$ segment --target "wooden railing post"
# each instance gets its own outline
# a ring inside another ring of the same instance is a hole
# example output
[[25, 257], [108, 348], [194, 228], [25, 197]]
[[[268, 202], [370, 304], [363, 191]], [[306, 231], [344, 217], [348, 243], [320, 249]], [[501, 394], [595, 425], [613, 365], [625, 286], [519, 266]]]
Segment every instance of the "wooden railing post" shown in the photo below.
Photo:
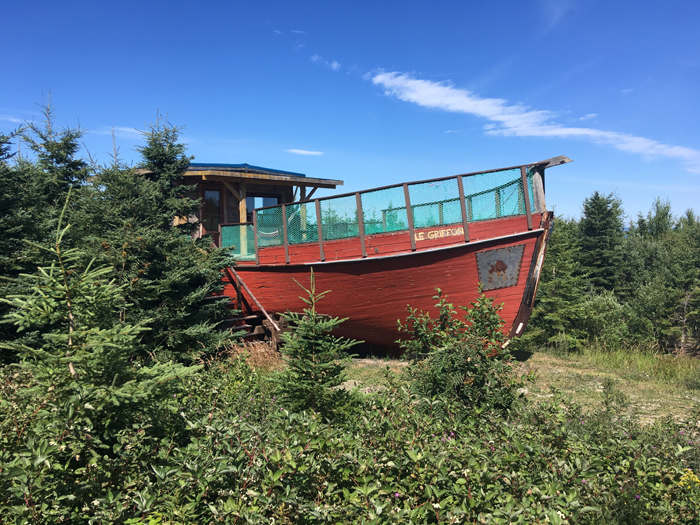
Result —
[[288, 264], [290, 261], [289, 255], [288, 234], [287, 218], [286, 209], [286, 205], [282, 203], [282, 210], [283, 234], [285, 258], [285, 262]]
[[254, 211], [253, 210], [253, 223], [254, 233], [255, 249], [256, 265], [260, 265], [259, 251], [258, 238], [257, 213], [258, 212]]
[[409, 192], [408, 184], [404, 182], [403, 186], [406, 206], [407, 218], [408, 223], [411, 246], [411, 251], [416, 251], [416, 245], [414, 224]]
[[520, 168], [521, 172], [521, 178], [524, 198], [525, 202], [525, 206], [527, 219], [528, 230], [533, 230], [532, 219], [532, 215], [530, 203], [529, 192], [527, 177], [527, 171], [524, 166]]
[[320, 261], [325, 261], [325, 258], [323, 237], [322, 218], [320, 202], [318, 199], [315, 199], [315, 204], [317, 223], [318, 239], [319, 249], [319, 253]]
[[361, 245], [361, 249], [362, 257], [365, 258], [367, 257], [365, 242], [365, 238], [364, 223], [362, 207], [361, 196], [362, 195], [358, 192], [355, 193], [356, 198], [356, 202], [358, 221], [358, 232]]
[[464, 234], [464, 238], [465, 242], [469, 242], [468, 215], [467, 205], [464, 192], [463, 182], [463, 178], [461, 175], [457, 177], [461, 211], [463, 227]]

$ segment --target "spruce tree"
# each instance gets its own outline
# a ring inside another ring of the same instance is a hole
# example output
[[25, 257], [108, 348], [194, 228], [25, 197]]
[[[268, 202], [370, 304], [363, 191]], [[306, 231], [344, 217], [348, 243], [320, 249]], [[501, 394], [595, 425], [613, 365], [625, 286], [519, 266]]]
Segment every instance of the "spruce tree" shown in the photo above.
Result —
[[532, 318], [523, 338], [524, 342], [553, 347], [561, 351], [577, 350], [585, 338], [580, 328], [581, 304], [586, 288], [580, 262], [580, 247], [579, 224], [573, 219], [557, 218], [548, 246], [542, 271]]
[[345, 320], [337, 318], [329, 318], [318, 312], [317, 304], [329, 291], [316, 293], [314, 274], [312, 270], [309, 289], [303, 288], [308, 298], [301, 297], [308, 306], [302, 313], [288, 313], [283, 316], [291, 326], [291, 330], [282, 334], [283, 343], [281, 350], [287, 361], [287, 367], [277, 379], [277, 391], [286, 405], [293, 411], [311, 410], [320, 413], [324, 418], [331, 419], [345, 416], [352, 405], [354, 400], [351, 392], [338, 387], [346, 380], [344, 369], [350, 357], [346, 351], [359, 342], [331, 335], [332, 331]]
[[191, 362], [198, 352], [212, 352], [232, 339], [231, 334], [216, 328], [229, 315], [226, 307], [227, 297], [212, 300], [211, 296], [223, 287], [221, 270], [234, 262], [225, 250], [212, 250], [209, 239], [195, 239], [192, 235], [198, 222], [174, 221], [178, 217], [196, 216], [200, 201], [188, 198], [188, 187], [183, 185], [183, 175], [190, 161], [184, 146], [178, 142], [179, 129], [159, 120], [144, 136], [146, 145], [138, 149], [144, 157], [140, 165], [143, 171], [127, 167], [117, 159], [110, 165], [98, 169], [89, 191], [85, 192], [75, 211], [75, 236], [82, 238], [88, 256], [113, 269], [113, 277], [124, 287], [125, 298], [134, 305], [127, 313], [130, 322], [138, 323], [151, 318], [150, 329], [141, 336], [148, 347]]
[[[60, 218], [53, 244], [34, 246], [45, 252], [50, 265], [41, 267], [33, 274], [22, 274], [19, 279], [24, 282], [27, 292], [1, 300], [14, 308], [5, 317], [5, 322], [11, 322], [21, 331], [38, 331], [42, 336], [31, 345], [24, 342], [12, 342], [1, 345], [17, 352], [21, 358], [19, 368], [29, 372], [29, 394], [44, 399], [60, 413], [82, 408], [90, 410], [93, 431], [103, 435], [109, 429], [126, 428], [135, 414], [169, 394], [172, 380], [183, 377], [197, 369], [166, 362], [157, 362], [145, 367], [131, 359], [137, 348], [143, 344], [143, 334], [148, 331], [148, 318], [136, 324], [124, 321], [126, 312], [131, 306], [124, 297], [125, 287], [110, 279], [112, 268], [95, 266], [94, 260], [84, 264], [85, 254], [78, 248], [67, 248], [63, 243], [71, 226], [62, 227]], [[53, 422], [62, 419], [52, 416]]]
[[584, 200], [583, 207], [583, 216], [579, 223], [582, 274], [585, 274], [594, 291], [606, 290], [610, 291], [614, 290], [619, 281], [622, 257], [622, 243], [624, 238], [622, 202], [612, 194], [605, 196], [596, 191], [592, 196]]

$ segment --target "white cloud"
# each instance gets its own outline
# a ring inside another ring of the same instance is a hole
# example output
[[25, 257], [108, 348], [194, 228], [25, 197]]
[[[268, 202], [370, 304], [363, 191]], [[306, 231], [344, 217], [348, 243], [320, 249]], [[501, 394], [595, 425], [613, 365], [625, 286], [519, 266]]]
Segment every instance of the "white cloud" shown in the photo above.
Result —
[[598, 115], [594, 113], [589, 113], [584, 116], [579, 118], [578, 120], [581, 121], [589, 120], [594, 118]]
[[467, 90], [456, 88], [448, 83], [417, 79], [407, 74], [396, 72], [379, 72], [372, 77], [372, 82], [384, 88], [386, 95], [417, 104], [423, 107], [437, 109], [450, 112], [467, 114], [486, 119], [488, 122], [485, 127], [487, 134], [509, 136], [575, 138], [612, 146], [623, 151], [639, 154], [646, 157], [666, 157], [683, 161], [689, 171], [700, 173], [700, 151], [685, 147], [664, 144], [654, 140], [623, 133], [583, 127], [567, 127], [552, 121], [558, 114], [547, 110], [535, 110], [521, 104], [509, 104], [505, 99], [491, 98], [483, 98]]
[[11, 116], [12, 115], [0, 115], [0, 121], [4, 121], [9, 122], [21, 124], [25, 123], [25, 120]]
[[282, 34], [282, 32], [278, 30], [273, 30], [273, 33], [276, 34]]
[[540, 0], [541, 7], [547, 23], [546, 30], [549, 30], [556, 26], [572, 8], [573, 4], [572, 0]]
[[126, 138], [137, 138], [141, 139], [143, 136], [142, 132], [134, 128], [129, 127], [113, 126], [115, 127], [104, 128], [90, 132], [92, 133], [102, 135], [111, 135], [114, 130], [115, 137]]
[[341, 64], [335, 60], [331, 61], [324, 60], [320, 55], [316, 54], [311, 56], [311, 61], [315, 63], [321, 63], [335, 71], [341, 70]]
[[286, 151], [293, 154], [299, 155], [303, 155], [318, 156], [323, 154], [323, 152], [319, 151], [313, 151], [298, 149], [287, 149]]
[[447, 134], [461, 133], [464, 131], [460, 129], [458, 130], [448, 130], [443, 133]]
[[635, 90], [633, 89], [622, 89], [620, 92], [621, 94], [626, 95]]
[[306, 32], [301, 30], [291, 30], [292, 33], [297, 34], [306, 34]]

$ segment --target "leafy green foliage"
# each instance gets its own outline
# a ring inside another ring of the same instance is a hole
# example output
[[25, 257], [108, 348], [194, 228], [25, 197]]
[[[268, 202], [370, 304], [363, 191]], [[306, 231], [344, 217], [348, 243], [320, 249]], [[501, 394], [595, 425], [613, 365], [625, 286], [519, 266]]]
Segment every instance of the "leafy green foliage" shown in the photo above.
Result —
[[307, 294], [307, 298], [301, 298], [308, 306], [303, 313], [286, 313], [283, 318], [291, 325], [291, 330], [282, 334], [283, 343], [281, 350], [286, 359], [287, 367], [280, 375], [277, 381], [277, 391], [286, 406], [296, 412], [307, 410], [317, 412], [327, 419], [346, 417], [356, 401], [353, 393], [339, 387], [345, 380], [344, 368], [351, 357], [346, 352], [358, 342], [334, 336], [330, 333], [344, 321], [322, 315], [317, 311], [317, 304], [329, 291], [317, 293], [313, 271], [311, 271], [309, 289], [301, 287]]
[[460, 307], [466, 312], [463, 321], [454, 317], [456, 311], [438, 289], [436, 297], [439, 317], [432, 319], [429, 313], [417, 312], [409, 307], [409, 316], [405, 325], [399, 324], [400, 329], [408, 332], [408, 325], [417, 338], [402, 343], [405, 348], [426, 351], [413, 354], [415, 358], [407, 373], [412, 392], [429, 403], [436, 399], [447, 405], [449, 409], [468, 417], [487, 409], [501, 411], [509, 410], [515, 401], [522, 396], [523, 380], [514, 372], [509, 351], [503, 347], [505, 339], [502, 329], [503, 321], [499, 314], [502, 305], [495, 305], [493, 299], [482, 294], [468, 307]]
[[[0, 381], [3, 416], [12, 408], [21, 419], [0, 418], [0, 504], [4, 521], [162, 523], [446, 523], [577, 523], [584, 524], [651, 523], [695, 523], [700, 517], [700, 487], [693, 477], [700, 467], [700, 449], [694, 421], [682, 424], [668, 419], [646, 427], [620, 412], [622, 400], [608, 384], [600, 406], [588, 413], [555, 392], [546, 402], [518, 408], [507, 416], [453, 417], [434, 405], [434, 410], [419, 410], [415, 398], [400, 387], [366, 396], [361, 417], [340, 423], [324, 423], [317, 414], [289, 412], [281, 406], [262, 377], [241, 364], [227, 362], [196, 373], [189, 378], [187, 393], [163, 402], [159, 415], [170, 417], [173, 430], [166, 434], [153, 430], [151, 414], [143, 413], [137, 426], [121, 430], [111, 452], [94, 447], [93, 440], [78, 440], [76, 425], [90, 429], [90, 423], [74, 414], [65, 435], [39, 441], [38, 435], [47, 436], [38, 413], [17, 393], [18, 379]], [[16, 445], [18, 424], [23, 439], [30, 433], [34, 440], [21, 449]]]

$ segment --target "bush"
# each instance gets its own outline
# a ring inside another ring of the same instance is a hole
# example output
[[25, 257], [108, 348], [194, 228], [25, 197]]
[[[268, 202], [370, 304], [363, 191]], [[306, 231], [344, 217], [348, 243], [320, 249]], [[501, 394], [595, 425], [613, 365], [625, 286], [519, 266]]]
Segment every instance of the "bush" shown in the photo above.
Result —
[[411, 325], [413, 333], [418, 335], [420, 339], [406, 342], [404, 348], [427, 349], [427, 354], [413, 362], [407, 373], [412, 391], [420, 397], [430, 399], [437, 397], [462, 413], [487, 409], [502, 411], [509, 410], [517, 399], [522, 397], [523, 379], [513, 371], [512, 356], [504, 346], [505, 340], [502, 330], [503, 321], [499, 314], [501, 306], [494, 304], [493, 299], [482, 294], [468, 307], [461, 307], [466, 312], [463, 321], [454, 318], [455, 309], [442, 295], [438, 288], [438, 319], [433, 320], [428, 313], [416, 312], [409, 307], [410, 314], [406, 326]]

